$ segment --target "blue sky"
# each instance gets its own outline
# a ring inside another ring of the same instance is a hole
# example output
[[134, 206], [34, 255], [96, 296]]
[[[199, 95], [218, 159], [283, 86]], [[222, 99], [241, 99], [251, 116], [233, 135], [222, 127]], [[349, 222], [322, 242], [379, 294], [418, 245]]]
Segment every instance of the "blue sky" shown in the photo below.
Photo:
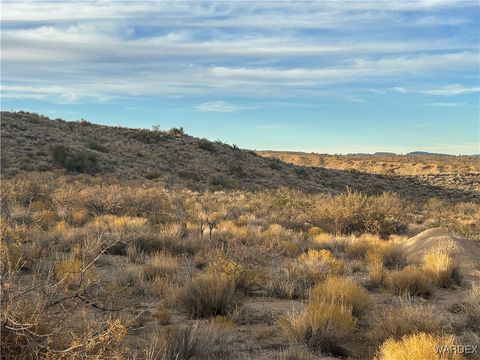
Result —
[[146, 128], [156, 124], [165, 129], [182, 126], [192, 135], [232, 143], [245, 148], [337, 153], [389, 151], [402, 153], [419, 150], [457, 154], [480, 153], [479, 105], [480, 83], [479, 75], [480, 11], [477, 1], [431, 0], [405, 1], [149, 1], [4, 1], [2, 2], [1, 65], [2, 109], [26, 110], [71, 120], [84, 118], [96, 123]]

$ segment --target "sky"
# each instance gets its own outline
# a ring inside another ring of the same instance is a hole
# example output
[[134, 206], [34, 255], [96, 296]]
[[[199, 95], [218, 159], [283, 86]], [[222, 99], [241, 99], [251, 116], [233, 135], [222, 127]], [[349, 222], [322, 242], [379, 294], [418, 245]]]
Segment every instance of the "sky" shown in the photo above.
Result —
[[480, 8], [477, 1], [434, 0], [402, 1], [201, 1], [41, 1], [3, 0], [1, 4], [1, 110], [24, 110], [69, 120], [86, 119], [95, 123], [141, 128], [159, 125], [162, 130], [182, 126], [189, 135], [227, 142], [244, 148], [300, 151], [326, 153], [349, 153], [387, 151], [402, 153], [419, 150], [455, 154], [480, 154]]

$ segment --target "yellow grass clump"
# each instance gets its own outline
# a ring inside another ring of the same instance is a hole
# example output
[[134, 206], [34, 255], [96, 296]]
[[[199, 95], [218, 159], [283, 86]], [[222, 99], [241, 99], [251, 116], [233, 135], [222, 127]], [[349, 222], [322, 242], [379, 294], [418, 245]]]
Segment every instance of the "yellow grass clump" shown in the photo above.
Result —
[[422, 332], [433, 334], [442, 334], [446, 329], [446, 324], [444, 320], [437, 310], [432, 306], [426, 304], [415, 302], [410, 298], [402, 298], [389, 306], [376, 313], [372, 320], [368, 333], [368, 337], [374, 341], [382, 342], [389, 338], [397, 340], [404, 336]]
[[153, 315], [161, 325], [166, 325], [170, 324], [171, 320], [171, 316], [172, 318], [170, 311], [164, 308], [159, 308], [153, 312]]
[[372, 253], [368, 255], [367, 265], [368, 277], [370, 285], [374, 287], [380, 286], [385, 280], [386, 270], [384, 266], [384, 260], [381, 254], [376, 253]]
[[93, 264], [84, 271], [83, 265], [81, 261], [76, 259], [60, 261], [55, 267], [55, 273], [57, 280], [64, 284], [65, 286], [70, 287], [78, 286], [84, 281], [90, 281], [94, 279], [95, 275], [95, 270]]
[[286, 257], [288, 257], [292, 258], [298, 256], [302, 251], [301, 247], [298, 243], [294, 242], [287, 242], [284, 247], [284, 251], [283, 252]]
[[152, 280], [159, 276], [169, 276], [174, 274], [177, 270], [179, 265], [177, 258], [167, 253], [163, 252], [159, 252], [150, 257], [148, 257], [144, 267], [144, 276], [146, 280]]
[[366, 289], [350, 280], [339, 276], [330, 276], [323, 282], [318, 284], [312, 289], [310, 299], [311, 302], [321, 302], [341, 304], [352, 309], [353, 314], [357, 315], [364, 311], [370, 303], [370, 297], [368, 292]]
[[198, 276], [185, 285], [178, 295], [178, 300], [183, 309], [193, 318], [203, 318], [227, 314], [233, 307], [235, 303], [235, 285], [231, 278], [223, 274], [215, 273], [206, 273]]
[[452, 282], [455, 269], [455, 265], [453, 260], [446, 252], [440, 251], [436, 251], [428, 253], [424, 256], [423, 263], [423, 268], [427, 274], [431, 276], [435, 284], [440, 287], [445, 287], [449, 286]]
[[307, 265], [317, 263], [322, 263], [328, 266], [329, 270], [332, 274], [341, 274], [344, 272], [345, 266], [343, 262], [339, 260], [333, 255], [331, 251], [324, 249], [318, 250], [310, 249], [307, 253], [303, 254], [298, 258], [300, 262], [302, 262]]
[[291, 342], [296, 343], [304, 344], [309, 347], [317, 350], [326, 355], [343, 356], [350, 354], [350, 348], [349, 343], [356, 326], [356, 321], [352, 314], [350, 309], [345, 306], [339, 304], [320, 302], [311, 302], [304, 312], [296, 315], [292, 315], [279, 319], [277, 324], [284, 334]]
[[321, 234], [325, 232], [319, 227], [314, 226], [314, 227], [309, 228], [307, 233], [308, 233], [309, 236], [313, 237]]
[[248, 292], [252, 287], [255, 284], [257, 275], [254, 270], [241, 265], [234, 261], [224, 257], [218, 257], [208, 265], [206, 269], [206, 272], [213, 275], [217, 274], [226, 276], [233, 281], [236, 289], [244, 292]]
[[[460, 360], [465, 359], [464, 356], [457, 352], [453, 351], [446, 351], [456, 345], [453, 336], [446, 336], [440, 337], [425, 333], [418, 333], [403, 337], [401, 340], [397, 340], [389, 339], [385, 341], [379, 350], [376, 360]], [[436, 346], [441, 346], [440, 351]], [[443, 349], [448, 349], [445, 351], [441, 351]]]
[[148, 223], [146, 218], [126, 216], [106, 215], [102, 215], [96, 217], [92, 220], [90, 224], [97, 227], [106, 228], [135, 228], [144, 226]]
[[428, 274], [426, 274], [424, 270], [415, 266], [409, 266], [399, 271], [394, 271], [389, 273], [386, 280], [387, 286], [394, 294], [401, 295], [428, 295], [431, 293], [432, 281]]

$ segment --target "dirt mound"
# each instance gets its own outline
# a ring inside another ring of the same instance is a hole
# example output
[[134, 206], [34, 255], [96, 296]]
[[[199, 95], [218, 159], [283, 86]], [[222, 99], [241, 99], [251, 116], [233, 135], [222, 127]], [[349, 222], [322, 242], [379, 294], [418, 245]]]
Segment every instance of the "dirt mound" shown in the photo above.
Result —
[[455, 260], [459, 267], [461, 277], [465, 281], [480, 284], [480, 244], [474, 241], [468, 239], [464, 239], [456, 237], [446, 228], [439, 227], [426, 230], [406, 240], [403, 245], [409, 259], [414, 262], [421, 261], [424, 255], [432, 251], [443, 250], [448, 252]]

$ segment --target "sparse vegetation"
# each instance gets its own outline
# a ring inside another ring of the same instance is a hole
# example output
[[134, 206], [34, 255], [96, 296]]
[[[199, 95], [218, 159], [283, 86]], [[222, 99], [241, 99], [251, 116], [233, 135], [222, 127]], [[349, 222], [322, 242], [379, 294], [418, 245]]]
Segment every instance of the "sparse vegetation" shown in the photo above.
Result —
[[[439, 174], [431, 181], [414, 174], [407, 179], [398, 174], [407, 167], [407, 158], [398, 157], [399, 168], [386, 175], [310, 167], [297, 171], [295, 166], [216, 142], [193, 138], [179, 129], [170, 131], [112, 128], [81, 122], [52, 121], [30, 113], [2, 113], [2, 162], [0, 241], [2, 358], [212, 359], [249, 358], [312, 359], [324, 355], [349, 357], [353, 359], [447, 359], [431, 352], [431, 342], [451, 343], [453, 336], [461, 343], [475, 342], [480, 326], [478, 283], [478, 218], [480, 207], [474, 183], [467, 189], [463, 180], [447, 189], [432, 183], [443, 177], [446, 182], [452, 175]], [[470, 169], [474, 165], [459, 158], [445, 158], [445, 168]], [[434, 171], [442, 160], [436, 158], [425, 172]], [[33, 125], [38, 142], [29, 147]], [[16, 138], [27, 145], [21, 148], [11, 141]], [[54, 163], [53, 144], [60, 144]], [[48, 165], [38, 172], [37, 161]], [[416, 350], [404, 352], [407, 344]], [[338, 163], [350, 158], [338, 156]]]

